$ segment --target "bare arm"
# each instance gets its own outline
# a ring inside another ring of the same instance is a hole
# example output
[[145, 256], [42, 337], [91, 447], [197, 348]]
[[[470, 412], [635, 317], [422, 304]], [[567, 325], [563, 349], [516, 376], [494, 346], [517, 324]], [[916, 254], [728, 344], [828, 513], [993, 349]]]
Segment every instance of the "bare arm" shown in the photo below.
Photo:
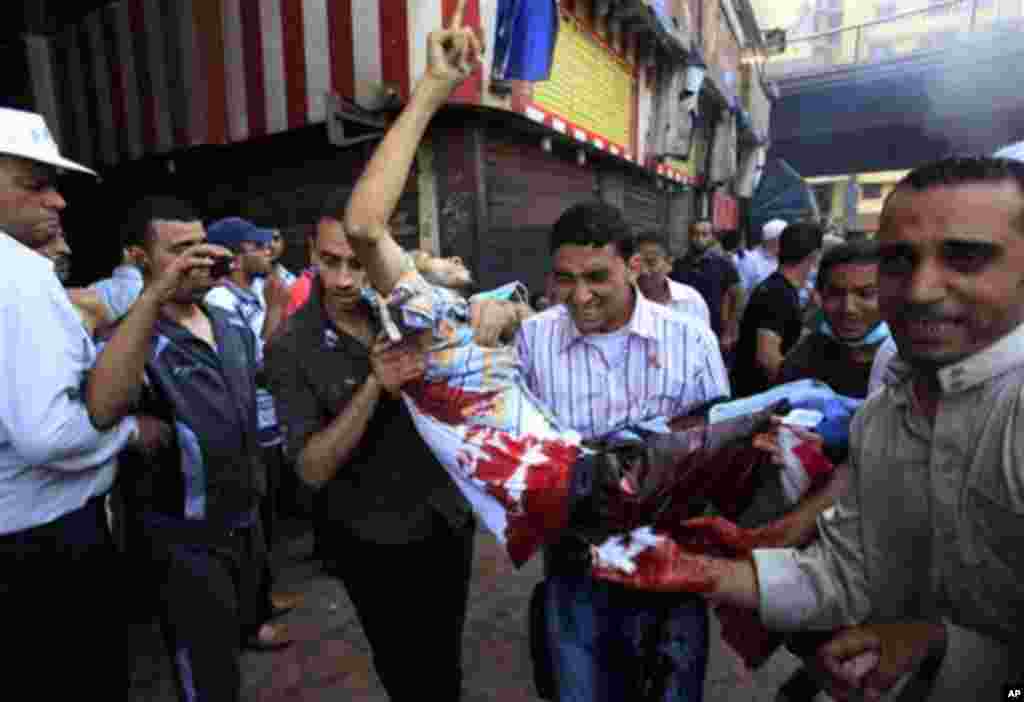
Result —
[[100, 355], [90, 375], [86, 393], [86, 400], [92, 422], [100, 429], [111, 426], [122, 417], [128, 414], [138, 398], [142, 385], [146, 363], [151, 354], [153, 329], [159, 315], [161, 300], [153, 291], [144, 291], [121, 322], [116, 331]]
[[325, 429], [312, 435], [299, 455], [297, 466], [300, 477], [310, 486], [318, 488], [330, 481], [347, 461], [352, 452], [362, 439], [371, 418], [380, 398], [381, 388], [374, 375], [370, 374], [366, 381], [345, 408]]
[[782, 340], [780, 336], [774, 332], [764, 329], [757, 329], [757, 340], [756, 361], [759, 367], [766, 373], [769, 378], [774, 379], [778, 376], [784, 361], [784, 356], [781, 351]]
[[739, 335], [739, 312], [743, 295], [743, 290], [741, 284], [736, 284], [728, 288], [723, 298], [721, 313], [723, 347], [730, 348], [735, 345]]
[[802, 547], [813, 541], [817, 534], [817, 519], [820, 514], [833, 505], [840, 494], [844, 491], [847, 484], [847, 473], [849, 469], [846, 464], [839, 464], [835, 469], [828, 483], [819, 490], [809, 495], [790, 513], [780, 520], [786, 524], [785, 537], [785, 542], [777, 545], [787, 547]]
[[340, 413], [322, 430], [306, 435], [302, 428], [318, 421], [319, 410], [309, 396], [308, 389], [301, 386], [298, 379], [298, 367], [295, 359], [287, 356], [288, 349], [272, 348], [269, 363], [271, 385], [281, 402], [286, 420], [302, 439], [289, 436], [295, 447], [301, 446], [296, 462], [300, 477], [310, 486], [319, 487], [330, 481], [347, 462], [363, 438], [383, 391], [396, 395], [403, 384], [422, 377], [426, 367], [423, 356], [413, 342], [389, 348], [384, 338], [374, 345], [370, 356], [372, 371], [362, 386], [351, 398]]
[[405, 186], [419, 145], [432, 118], [445, 103], [453, 91], [475, 68], [483, 49], [478, 37], [470, 30], [461, 26], [466, 1], [460, 0], [449, 28], [431, 33], [428, 42], [428, 64], [426, 72], [417, 85], [410, 101], [390, 128], [357, 183], [347, 206], [343, 219], [347, 237], [356, 255], [367, 271], [370, 282], [383, 295], [388, 295], [403, 272], [404, 258], [402, 250], [390, 235], [389, 223]]
[[266, 277], [264, 284], [263, 293], [266, 306], [266, 313], [263, 326], [261, 330], [261, 338], [264, 343], [270, 341], [278, 330], [285, 317], [285, 313], [290, 297], [290, 289], [275, 271]]
[[279, 329], [285, 317], [285, 310], [284, 306], [268, 306], [261, 332], [261, 338], [264, 343], [269, 342], [274, 336]]
[[750, 610], [757, 611], [759, 604], [760, 593], [756, 569], [752, 560], [748, 559], [728, 559], [710, 558], [712, 571], [717, 571], [721, 574], [716, 580], [714, 589], [708, 593], [708, 599], [718, 602]]

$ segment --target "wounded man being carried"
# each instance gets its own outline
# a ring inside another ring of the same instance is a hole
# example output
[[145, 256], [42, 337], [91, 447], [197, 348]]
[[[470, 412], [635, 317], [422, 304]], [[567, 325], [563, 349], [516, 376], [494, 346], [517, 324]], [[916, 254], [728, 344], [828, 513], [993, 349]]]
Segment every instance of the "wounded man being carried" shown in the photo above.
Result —
[[[757, 467], [770, 461], [749, 441], [777, 407], [765, 406], [713, 425], [699, 418], [695, 426], [678, 432], [682, 418], [652, 417], [649, 426], [632, 428], [631, 442], [615, 436], [606, 445], [585, 446], [579, 435], [565, 426], [529, 392], [515, 348], [504, 345], [483, 345], [474, 340], [470, 303], [451, 288], [469, 280], [460, 262], [418, 254], [415, 260], [398, 246], [388, 228], [427, 126], [455, 89], [476, 67], [482, 47], [477, 33], [463, 26], [459, 10], [450, 27], [430, 35], [426, 73], [374, 154], [355, 187], [344, 214], [346, 236], [376, 292], [367, 295], [391, 343], [412, 345], [427, 358], [424, 378], [400, 388], [421, 435], [487, 527], [504, 544], [515, 564], [523, 564], [542, 545], [558, 539], [567, 528], [595, 547], [642, 528], [653, 528], [652, 538], [690, 543], [718, 532], [694, 526], [690, 518], [701, 514], [710, 500], [728, 517], [741, 511], [758, 485]], [[812, 444], [790, 452], [810, 476], [828, 463]]]
[[[469, 323], [471, 302], [430, 275], [430, 259], [420, 258], [422, 272], [406, 257], [401, 274], [387, 298], [367, 290], [366, 295], [391, 343], [416, 342], [426, 355], [426, 371], [422, 380], [404, 385], [401, 391], [418, 431], [489, 530], [505, 545], [510, 557], [518, 566], [567, 528], [593, 545], [604, 544], [609, 537], [648, 527], [685, 541], [692, 531], [685, 521], [701, 513], [709, 500], [726, 516], [735, 516], [747, 506], [759, 484], [758, 469], [768, 465], [767, 455], [751, 446], [754, 433], [768, 429], [771, 414], [778, 411], [783, 402], [753, 402], [737, 416], [709, 424], [703, 412], [682, 419], [655, 418], [642, 425], [621, 430], [599, 445], [583, 442], [576, 432], [567, 428], [528, 390], [514, 346], [480, 346]], [[811, 448], [797, 459], [811, 478], [831, 466]], [[791, 391], [813, 400], [833, 396], [826, 387], [796, 382]], [[511, 285], [485, 295], [493, 299], [522, 294], [522, 286]], [[713, 414], [725, 415], [720, 405]]]

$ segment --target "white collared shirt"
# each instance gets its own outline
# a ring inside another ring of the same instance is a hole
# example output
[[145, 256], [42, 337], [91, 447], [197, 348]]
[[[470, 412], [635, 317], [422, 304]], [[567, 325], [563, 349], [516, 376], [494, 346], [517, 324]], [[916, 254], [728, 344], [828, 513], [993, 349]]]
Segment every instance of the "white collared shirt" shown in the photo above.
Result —
[[778, 260], [766, 252], [763, 247], [759, 246], [746, 252], [743, 258], [734, 253], [732, 258], [738, 270], [745, 293], [748, 297], [755, 288], [778, 269]]
[[84, 505], [91, 498], [108, 492], [112, 484], [115, 470], [111, 461], [127, 442], [136, 425], [134, 418], [125, 419], [109, 432], [97, 432], [90, 420], [83, 398], [85, 378], [96, 361], [96, 348], [56, 276], [51, 262], [0, 231], [0, 257], [6, 268], [0, 283], [0, 479], [0, 534], [17, 532], [52, 521]]
[[868, 386], [868, 395], [872, 394], [877, 390], [896, 381], [897, 377], [902, 374], [903, 363], [898, 359], [898, 348], [893, 337], [889, 336], [876, 352], [871, 368]]
[[566, 306], [558, 305], [528, 319], [522, 325], [516, 339], [517, 350], [529, 388], [560, 420], [585, 438], [600, 437], [620, 428], [658, 417], [673, 418], [708, 400], [729, 395], [730, 387], [718, 344], [709, 326], [650, 301], [637, 292], [634, 313], [628, 325], [628, 337], [624, 354], [617, 365], [610, 364], [599, 346], [578, 331]]

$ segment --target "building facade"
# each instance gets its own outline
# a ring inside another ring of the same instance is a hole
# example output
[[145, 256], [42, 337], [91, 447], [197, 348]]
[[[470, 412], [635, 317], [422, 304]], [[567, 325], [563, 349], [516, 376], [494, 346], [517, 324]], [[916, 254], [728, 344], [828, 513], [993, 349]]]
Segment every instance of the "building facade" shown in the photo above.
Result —
[[[148, 192], [168, 192], [192, 199], [210, 218], [235, 213], [284, 230], [290, 239], [289, 263], [302, 265], [305, 240], [329, 191], [353, 186], [380, 134], [424, 71], [426, 35], [453, 11], [454, 0], [120, 0], [23, 36], [23, 59], [32, 105], [44, 114], [69, 156], [98, 167], [102, 185], [78, 185], [94, 208], [75, 205], [78, 230], [94, 230], [99, 208], [108, 220], [120, 201]], [[470, 260], [485, 287], [520, 279], [533, 289], [543, 284], [548, 229], [564, 208], [597, 197], [620, 206], [634, 228], [667, 231], [678, 254], [684, 248], [686, 227], [695, 216], [711, 216], [720, 228], [734, 228], [764, 159], [771, 105], [764, 85], [762, 38], [747, 0], [522, 0], [556, 7], [558, 33], [548, 81], [505, 80], [488, 51], [483, 68], [465, 83], [432, 126], [394, 224], [401, 243]], [[489, 47], [506, 0], [467, 0], [466, 22], [486, 30]]]

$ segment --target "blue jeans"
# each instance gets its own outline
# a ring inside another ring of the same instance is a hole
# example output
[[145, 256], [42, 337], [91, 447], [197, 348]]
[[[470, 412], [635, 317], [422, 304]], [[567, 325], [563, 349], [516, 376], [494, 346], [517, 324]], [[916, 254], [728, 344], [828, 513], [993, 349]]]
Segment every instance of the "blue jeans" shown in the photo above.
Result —
[[547, 580], [547, 630], [560, 702], [702, 702], [709, 639], [707, 606], [704, 600], [696, 596], [636, 591], [593, 579], [587, 575], [551, 574]]

